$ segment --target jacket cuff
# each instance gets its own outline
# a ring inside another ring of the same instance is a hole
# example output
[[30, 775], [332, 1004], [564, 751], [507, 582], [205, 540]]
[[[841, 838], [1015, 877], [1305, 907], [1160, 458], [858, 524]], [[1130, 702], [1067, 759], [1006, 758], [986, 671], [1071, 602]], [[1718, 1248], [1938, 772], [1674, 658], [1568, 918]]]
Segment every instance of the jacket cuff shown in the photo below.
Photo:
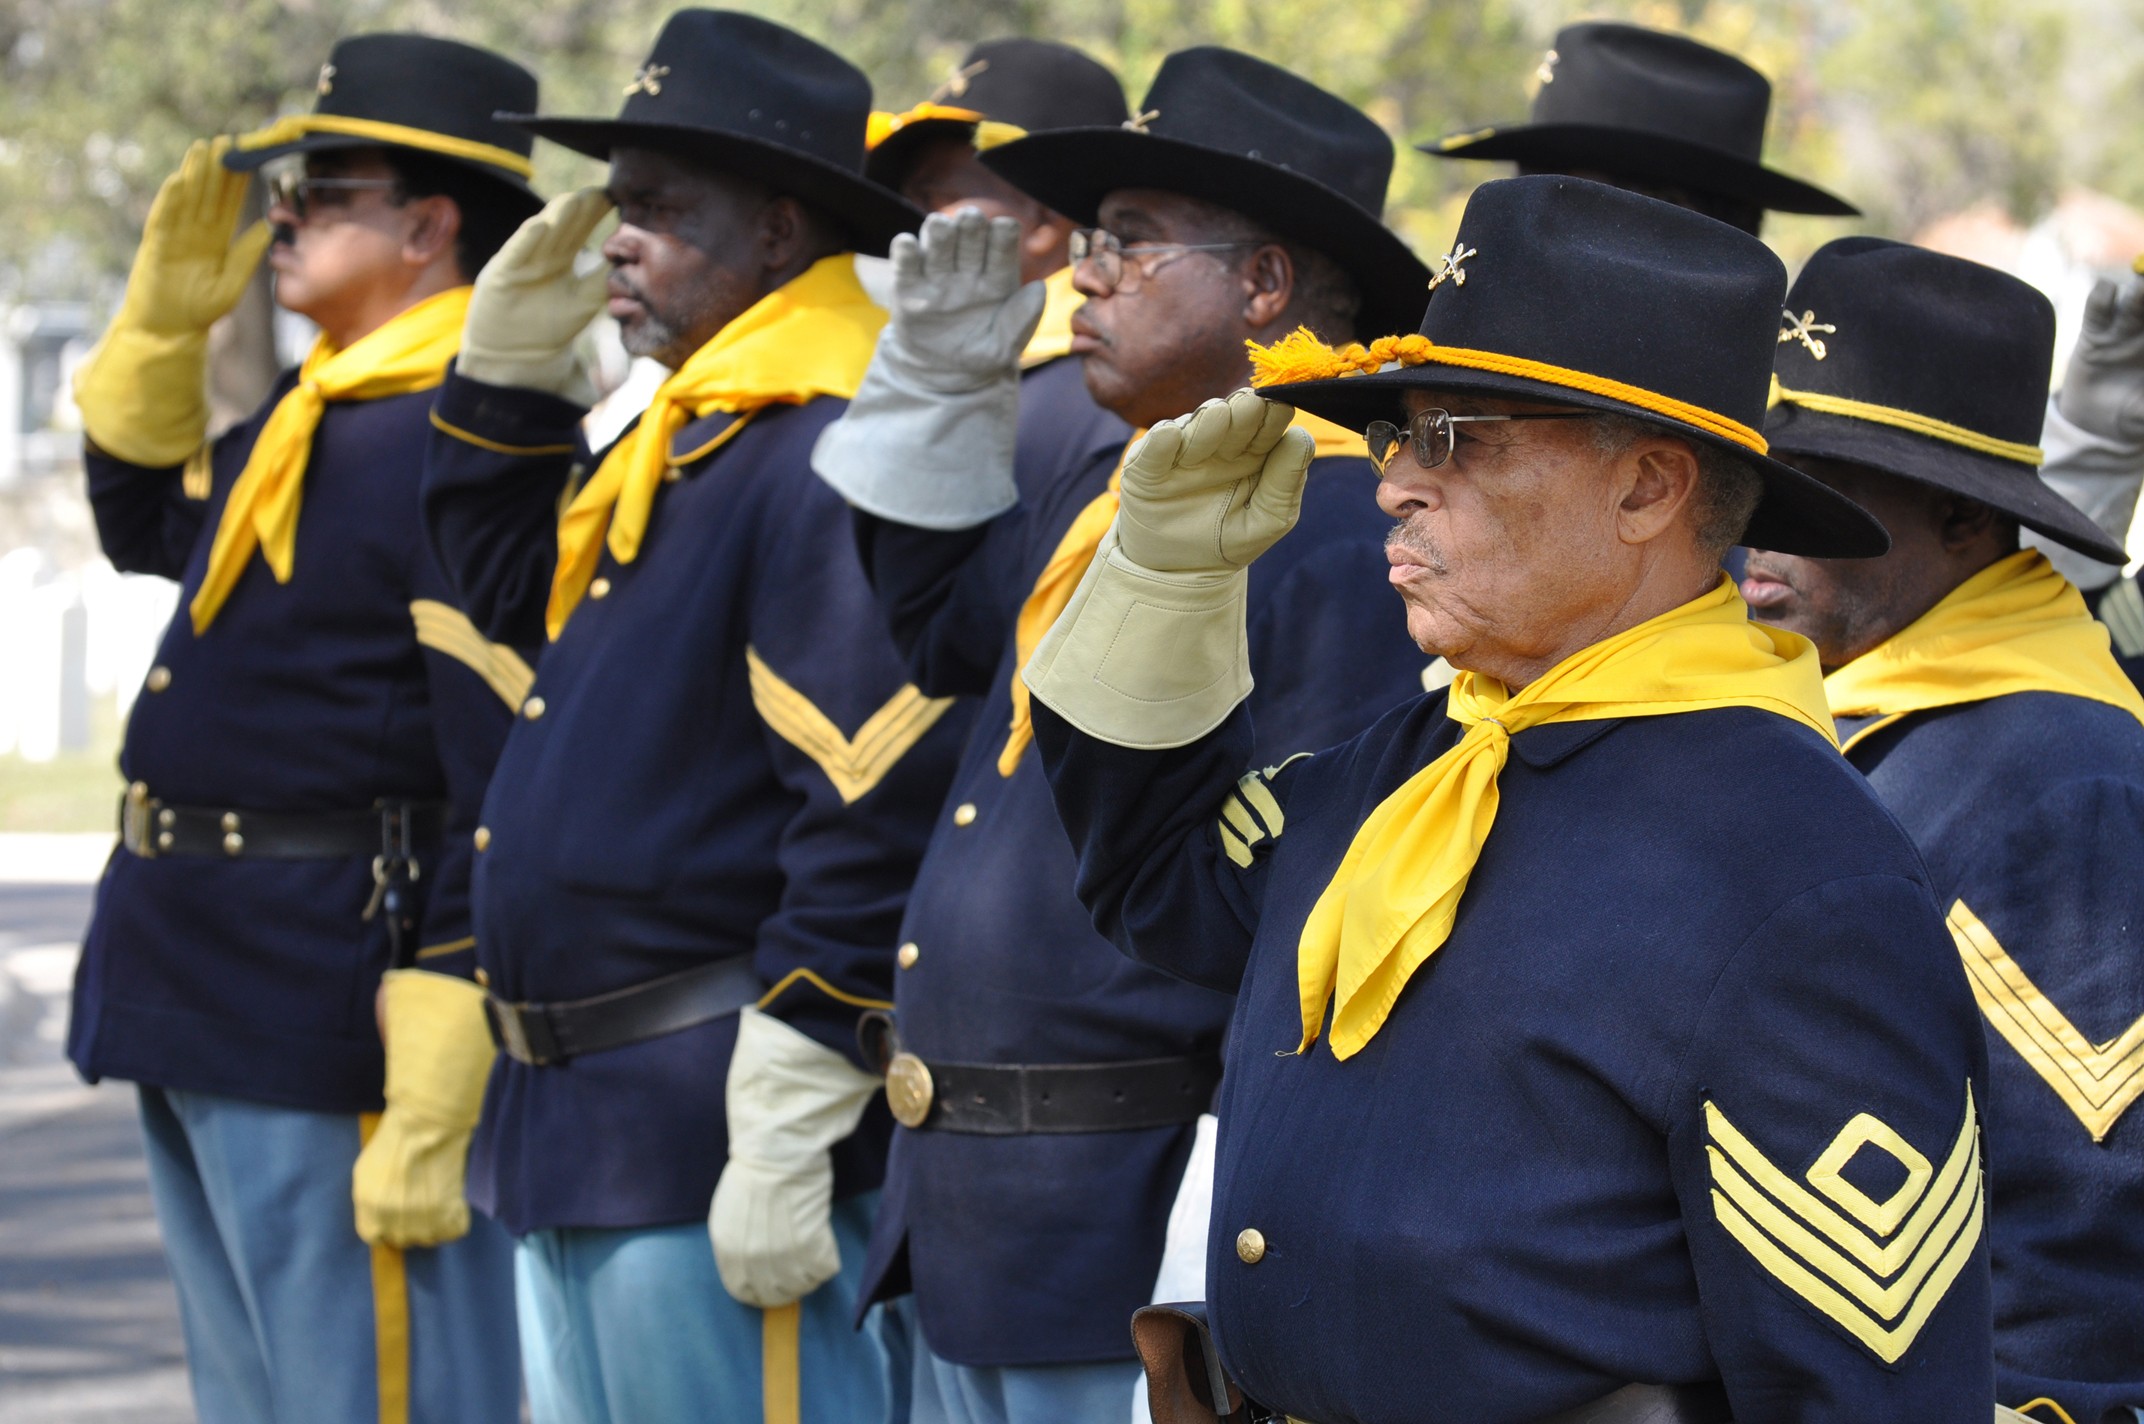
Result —
[[579, 424], [587, 409], [552, 394], [525, 388], [496, 386], [470, 379], [451, 369], [436, 395], [431, 416], [434, 428], [451, 438], [497, 453], [519, 455], [571, 454], [579, 449]]

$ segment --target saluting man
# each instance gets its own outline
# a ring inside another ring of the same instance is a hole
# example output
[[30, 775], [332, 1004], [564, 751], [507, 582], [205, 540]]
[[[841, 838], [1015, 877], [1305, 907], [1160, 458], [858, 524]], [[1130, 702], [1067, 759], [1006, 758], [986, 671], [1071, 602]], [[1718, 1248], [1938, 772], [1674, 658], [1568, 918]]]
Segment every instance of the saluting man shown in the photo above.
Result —
[[1856, 217], [1860, 210], [1819, 187], [1767, 167], [1761, 161], [1773, 87], [1761, 73], [1741, 60], [1688, 37], [1615, 22], [1587, 21], [1561, 29], [1535, 71], [1537, 87], [1528, 122], [1473, 129], [1418, 146], [1432, 157], [1512, 161], [1521, 174], [1566, 174], [1602, 182], [1692, 209], [1756, 235], [1766, 211]]
[[[121, 311], [78, 377], [92, 504], [104, 550], [118, 568], [179, 579], [181, 602], [130, 718], [120, 764], [131, 783], [76, 983], [69, 1052], [84, 1075], [138, 1081], [159, 1223], [177, 1284], [197, 1412], [215, 1421], [513, 1421], [520, 1409], [509, 1240], [489, 1222], [470, 1223], [462, 1175], [492, 1047], [476, 985], [468, 909], [469, 841], [491, 767], [531, 673], [521, 654], [478, 636], [421, 538], [419, 486], [431, 398], [457, 348], [473, 275], [539, 202], [527, 185], [531, 140], [492, 117], [534, 103], [537, 80], [501, 56], [441, 39], [381, 33], [341, 41], [320, 71], [316, 109], [239, 140], [196, 144], [156, 198]], [[234, 305], [265, 249], [280, 305], [319, 324], [320, 337], [251, 418], [207, 442], [207, 329]], [[250, 172], [278, 159], [302, 166], [274, 184], [268, 224], [235, 233]]]
[[2144, 1083], [2144, 968], [2136, 949], [2144, 915], [2144, 702], [2110, 655], [2107, 632], [2043, 553], [2019, 547], [2021, 527], [2097, 561], [2120, 562], [2120, 547], [2039, 478], [2041, 419], [2056, 330], [2048, 300], [2018, 279], [1971, 262], [1873, 238], [1846, 238], [1816, 252], [1789, 295], [1790, 310], [1814, 312], [1826, 335], [1781, 345], [1768, 438], [1782, 457], [1872, 511], [1891, 530], [1893, 550], [1880, 559], [1843, 563], [1753, 550], [1743, 588], [1756, 614], [1815, 641], [1844, 749], [1919, 845], [1988, 1029], [1991, 1078], [1987, 1113], [1998, 1398], [2025, 1412], [2048, 1403], [2077, 1424], [2133, 1420], [2144, 1407], [2144, 1119], [2130, 1113]]
[[[1682, 1420], [1695, 1424], [1987, 1418], [1992, 1390], [1980, 1142], [1985, 1049], [1919, 855], [1834, 746], [1815, 650], [1799, 636], [1754, 625], [1718, 556], [1741, 536], [1836, 558], [1880, 553], [1882, 530], [1842, 497], [1766, 455], [1761, 426], [1785, 271], [1755, 238], [1666, 204], [1574, 178], [1531, 176], [1477, 189], [1459, 228], [1468, 282], [1439, 285], [1417, 335], [1336, 350], [1304, 336], [1259, 356], [1261, 387], [1157, 428], [1127, 461], [1122, 510], [1090, 577], [1027, 665], [1039, 745], [1080, 858], [1080, 893], [1128, 953], [1237, 997], [1224, 1090], [1207, 1298], [1221, 1363], [1263, 1407], [1320, 1424]], [[1461, 670], [1447, 691], [1416, 699], [1341, 747], [1284, 760], [1255, 757], [1240, 609], [1245, 567], [1286, 543], [1310, 449], [1282, 399], [1367, 428], [1409, 633]], [[1238, 855], [1247, 814], [1264, 832]]]
[[[1061, 413], [1018, 369], [1043, 294], [1018, 259], [1019, 227], [972, 211], [927, 220], [921, 242], [897, 242], [895, 312], [858, 398], [817, 447], [814, 468], [857, 507], [865, 559], [890, 622], [925, 690], [985, 699], [903, 923], [889, 1092], [899, 1121], [867, 1282], [882, 1297], [911, 1291], [918, 1327], [914, 1410], [917, 1421], [1031, 1424], [1125, 1416], [1138, 1377], [1125, 1321], [1151, 1298], [1178, 1187], [1201, 1194], [1209, 1172], [1191, 1163], [1219, 1074], [1227, 998], [1129, 963], [1098, 935], [1074, 892], [1076, 869], [1031, 743], [1028, 696], [1017, 670], [1087, 572], [1114, 516], [1125, 440], [1035, 441]], [[1145, 426], [1246, 381], [1246, 340], [1271, 340], [1304, 323], [1337, 340], [1417, 320], [1429, 274], [1381, 219], [1393, 145], [1369, 117], [1290, 72], [1233, 51], [1198, 47], [1166, 58], [1133, 123], [1042, 131], [982, 152], [982, 163], [1034, 199], [1091, 226], [1074, 237], [1074, 283], [1087, 300], [1070, 319], [1086, 393], [1129, 426]], [[1374, 479], [1358, 435], [1313, 421], [1317, 453], [1298, 542], [1258, 569], [1245, 596], [1263, 748], [1329, 745], [1420, 690], [1426, 661], [1387, 614]], [[1015, 452], [1016, 444], [1051, 460], [1038, 480]]]
[[[810, 446], [855, 390], [885, 316], [856, 282], [854, 252], [879, 252], [920, 215], [861, 176], [871, 90], [854, 66], [791, 30], [733, 11], [685, 10], [668, 20], [615, 118], [519, 118], [520, 125], [610, 163], [608, 186], [561, 198], [519, 232], [479, 281], [461, 361], [438, 397], [425, 487], [432, 534], [481, 623], [495, 635], [550, 640], [476, 832], [478, 945], [503, 1046], [472, 1161], [472, 1199], [518, 1236], [528, 1388], [538, 1422], [881, 1418], [887, 1390], [877, 1344], [850, 1324], [887, 1123], [858, 1132], [879, 1081], [856, 1058], [859, 1013], [887, 1005], [900, 912], [965, 725], [911, 685], [876, 615], [842, 504], [809, 473]], [[628, 349], [672, 368], [648, 410], [599, 460], [578, 461], [568, 346], [607, 295]], [[576, 272], [584, 244], [613, 205], [620, 222], [601, 247], [608, 271]]]

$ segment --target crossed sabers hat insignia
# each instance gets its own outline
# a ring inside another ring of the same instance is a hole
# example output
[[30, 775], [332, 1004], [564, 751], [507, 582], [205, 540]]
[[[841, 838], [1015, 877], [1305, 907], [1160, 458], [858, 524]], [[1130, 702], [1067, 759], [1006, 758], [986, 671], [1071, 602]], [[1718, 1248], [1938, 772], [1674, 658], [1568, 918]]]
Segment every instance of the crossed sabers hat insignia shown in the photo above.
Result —
[[651, 97], [659, 96], [662, 90], [662, 80], [671, 73], [671, 66], [648, 63], [640, 67], [633, 79], [622, 91], [624, 96], [629, 97], [637, 93], [645, 92]]
[[1467, 274], [1463, 269], [1462, 263], [1478, 254], [1476, 249], [1464, 247], [1456, 241], [1451, 251], [1439, 257], [1439, 269], [1428, 284], [1428, 289], [1433, 291], [1449, 278], [1455, 286], [1463, 287], [1467, 280]]
[[1816, 333], [1837, 334], [1836, 325], [1816, 322], [1813, 310], [1806, 311], [1798, 318], [1791, 310], [1783, 309], [1782, 316], [1788, 324], [1778, 333], [1778, 344], [1784, 344], [1798, 340], [1806, 347], [1815, 360], [1822, 361], [1827, 357], [1827, 345]]

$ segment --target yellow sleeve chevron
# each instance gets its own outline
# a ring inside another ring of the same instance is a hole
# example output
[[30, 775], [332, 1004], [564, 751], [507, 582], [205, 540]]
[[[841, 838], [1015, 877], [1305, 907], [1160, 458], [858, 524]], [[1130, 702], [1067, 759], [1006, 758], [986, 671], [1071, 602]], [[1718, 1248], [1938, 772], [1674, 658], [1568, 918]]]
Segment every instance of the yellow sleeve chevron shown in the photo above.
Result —
[[[1968, 1084], [1962, 1123], [1940, 1168], [1872, 1114], [1859, 1114], [1841, 1130], [1807, 1173], [1807, 1187], [1779, 1168], [1709, 1100], [1705, 1105], [1713, 1208], [1723, 1228], [1775, 1279], [1889, 1364], [1904, 1356], [1969, 1259], [1985, 1228], [1977, 1111]], [[1884, 1151], [1907, 1169], [1906, 1181], [1884, 1202], [1876, 1202], [1842, 1178], [1841, 1169], [1864, 1147]]]
[[1952, 905], [1947, 918], [1979, 1006], [1992, 1027], [2056, 1093], [2098, 1143], [2144, 1091], [2144, 1017], [2133, 1021], [2124, 1032], [2103, 1043], [2091, 1043], [2029, 977], [1961, 898]]
[[1236, 791], [1227, 797], [1216, 825], [1224, 852], [1234, 864], [1247, 869], [1252, 863], [1251, 847], [1270, 836], [1277, 840], [1286, 826], [1283, 810], [1266, 783], [1282, 769], [1277, 766], [1260, 771], [1254, 769], [1238, 779]]
[[929, 699], [912, 684], [903, 687], [849, 738], [800, 691], [776, 674], [754, 648], [746, 650], [752, 696], [759, 715], [772, 730], [816, 763], [831, 781], [845, 803], [853, 803], [871, 791], [952, 705], [953, 698]]
[[433, 600], [415, 600], [409, 605], [419, 643], [460, 661], [477, 673], [510, 708], [518, 709], [528, 696], [535, 674], [527, 662], [512, 648], [486, 640], [464, 613], [448, 604]]

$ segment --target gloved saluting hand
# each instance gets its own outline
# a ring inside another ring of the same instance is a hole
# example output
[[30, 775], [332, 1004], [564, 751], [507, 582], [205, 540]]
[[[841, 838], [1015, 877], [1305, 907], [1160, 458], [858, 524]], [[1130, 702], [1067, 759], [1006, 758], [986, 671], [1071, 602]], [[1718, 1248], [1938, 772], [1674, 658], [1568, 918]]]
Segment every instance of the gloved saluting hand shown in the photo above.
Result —
[[1040, 320], [1046, 298], [1043, 283], [1020, 284], [1020, 224], [967, 208], [953, 218], [936, 213], [925, 220], [920, 236], [900, 235], [893, 242], [894, 296], [890, 316], [860, 389], [841, 417], [823, 433], [812, 458], [815, 471], [853, 505], [882, 518], [929, 529], [973, 528], [1017, 503], [1012, 464], [1018, 414], [1019, 359]]
[[1212, 731], [1251, 690], [1245, 618], [1248, 565], [1294, 527], [1315, 448], [1311, 435], [1291, 428], [1294, 410], [1244, 390], [1157, 426], [1131, 451], [1123, 471], [1120, 513], [1081, 585], [1022, 673], [1032, 694], [1086, 734], [1117, 745], [1151, 750], [1185, 745]]
[[460, 1238], [470, 1227], [464, 1191], [466, 1160], [496, 1050], [484, 1017], [484, 990], [465, 979], [414, 969], [390, 971], [383, 979], [381, 1006], [386, 1055], [385, 1111], [359, 1156], [352, 1178], [357, 1233], [366, 1242], [401, 1247], [430, 1247]]
[[712, 1200], [708, 1227], [721, 1280], [735, 1300], [766, 1310], [801, 1300], [838, 1273], [841, 1262], [832, 1226], [833, 1176], [831, 1149], [855, 1130], [872, 1095], [882, 1088], [882, 1080], [855, 1067], [847, 1058], [774, 1017], [748, 1007], [742, 1011], [725, 1091], [730, 1154]]
[[[2050, 403], [2041, 442], [2048, 459], [2041, 474], [2056, 491], [2087, 514], [2116, 542], [2125, 541], [2144, 479], [2144, 276], [2132, 275], [2119, 282], [2099, 281], [2087, 300], [2081, 333], [2070, 357], [2063, 385]], [[2121, 571], [2025, 531], [2023, 541], [2040, 548], [2063, 574], [2088, 592], [2106, 586]]]
[[609, 273], [605, 265], [577, 275], [574, 269], [592, 234], [613, 205], [604, 189], [589, 186], [553, 199], [511, 236], [476, 277], [456, 370], [462, 375], [492, 385], [533, 389], [586, 404], [592, 399], [572, 345], [604, 306]]
[[265, 221], [236, 233], [251, 175], [227, 170], [222, 161], [232, 142], [222, 137], [191, 144], [178, 171], [164, 182], [152, 204], [119, 312], [75, 377], [74, 391], [88, 437], [101, 450], [132, 464], [161, 469], [184, 462], [204, 443], [209, 418], [206, 378], [208, 329], [237, 304], [272, 240]]
[[2072, 351], [2057, 406], [2066, 418], [2091, 433], [2133, 444], [2144, 444], [2144, 276], [2132, 275], [2119, 282], [2098, 281], [2087, 300], [2082, 329]]

